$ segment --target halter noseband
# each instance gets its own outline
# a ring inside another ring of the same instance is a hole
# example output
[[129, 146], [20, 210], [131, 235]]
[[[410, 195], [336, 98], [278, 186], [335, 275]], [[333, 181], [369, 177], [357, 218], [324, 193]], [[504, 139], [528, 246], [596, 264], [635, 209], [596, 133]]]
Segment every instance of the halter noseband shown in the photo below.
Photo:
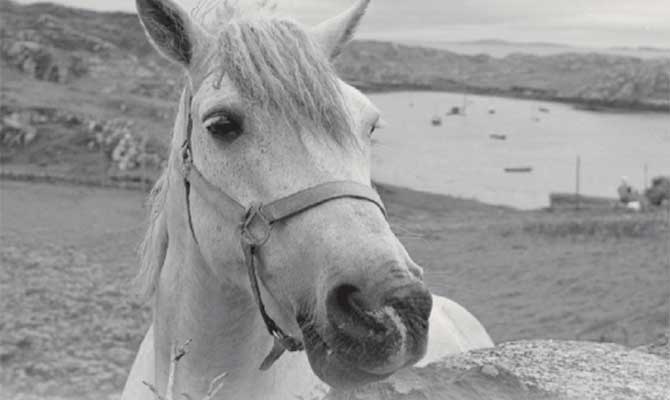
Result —
[[238, 201], [205, 179], [193, 162], [193, 153], [191, 143], [192, 130], [191, 97], [186, 95], [188, 120], [186, 137], [181, 149], [181, 172], [184, 180], [188, 223], [194, 242], [198, 244], [193, 226], [190, 208], [190, 192], [191, 187], [211, 206], [222, 215], [235, 218], [240, 222], [239, 227], [240, 243], [244, 256], [251, 288], [259, 311], [269, 333], [274, 339], [273, 347], [260, 366], [260, 370], [266, 370], [287, 350], [292, 352], [303, 350], [303, 344], [296, 338], [285, 333], [267, 313], [261, 296], [255, 262], [262, 262], [257, 256], [259, 250], [267, 241], [271, 235], [273, 224], [290, 218], [305, 211], [335, 199], [351, 198], [373, 202], [386, 217], [386, 210], [377, 192], [369, 186], [352, 181], [333, 181], [316, 185], [266, 204], [254, 203], [246, 207]]

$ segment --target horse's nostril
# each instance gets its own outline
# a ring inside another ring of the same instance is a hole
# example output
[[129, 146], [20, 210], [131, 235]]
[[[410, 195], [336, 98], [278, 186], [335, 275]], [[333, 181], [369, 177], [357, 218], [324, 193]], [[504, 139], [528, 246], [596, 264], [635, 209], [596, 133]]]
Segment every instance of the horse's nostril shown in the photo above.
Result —
[[330, 304], [331, 306], [336, 304], [339, 310], [349, 314], [350, 312], [359, 313], [366, 311], [367, 306], [360, 289], [353, 285], [349, 284], [342, 284], [332, 290], [331, 295], [330, 303], [336, 303], [334, 304]]
[[393, 372], [402, 366], [417, 360], [425, 353], [429, 317], [432, 305], [432, 298], [424, 284], [412, 279], [389, 280], [382, 279], [375, 283], [360, 287], [349, 283], [336, 285], [330, 289], [326, 298], [326, 316], [328, 323], [323, 335], [325, 341], [338, 358], [364, 371], [382, 375]]
[[348, 334], [355, 336], [365, 335], [371, 329], [383, 329], [383, 324], [375, 316], [374, 312], [378, 307], [371, 303], [370, 296], [362, 291], [359, 287], [351, 284], [340, 284], [330, 290], [326, 300], [327, 317], [331, 324], [348, 332]]
[[385, 285], [380, 285], [364, 292], [359, 287], [349, 283], [337, 285], [329, 292], [326, 302], [326, 306], [329, 317], [340, 322], [344, 320], [363, 322], [372, 318], [385, 307], [391, 307], [397, 311], [403, 316], [411, 316], [427, 320], [432, 306], [432, 297], [426, 287], [421, 282], [412, 282], [392, 289]]
[[385, 304], [390, 305], [402, 315], [416, 317], [423, 320], [428, 320], [432, 307], [432, 296], [426, 287], [422, 284], [413, 284], [396, 289], [386, 297]]

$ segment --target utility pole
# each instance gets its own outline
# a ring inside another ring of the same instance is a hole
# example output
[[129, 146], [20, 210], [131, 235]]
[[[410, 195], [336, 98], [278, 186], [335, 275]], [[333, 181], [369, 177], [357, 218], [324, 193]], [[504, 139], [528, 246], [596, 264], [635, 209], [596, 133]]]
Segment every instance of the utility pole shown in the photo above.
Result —
[[579, 210], [580, 206], [580, 191], [581, 169], [581, 159], [579, 155], [578, 154], [576, 161], [576, 174], [575, 195], [575, 209]]

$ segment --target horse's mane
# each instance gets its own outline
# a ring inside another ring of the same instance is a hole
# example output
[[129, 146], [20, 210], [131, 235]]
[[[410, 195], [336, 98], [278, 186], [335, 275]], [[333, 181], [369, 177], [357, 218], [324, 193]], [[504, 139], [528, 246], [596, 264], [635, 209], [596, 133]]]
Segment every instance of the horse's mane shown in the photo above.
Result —
[[149, 221], [148, 227], [139, 249], [140, 259], [140, 268], [135, 280], [137, 286], [140, 294], [143, 298], [148, 298], [154, 293], [163, 263], [167, 252], [168, 242], [168, 233], [164, 210], [165, 206], [168, 188], [168, 176], [169, 166], [162, 173], [152, 189], [147, 201], [147, 205], [150, 210]]
[[[343, 101], [339, 83], [329, 58], [297, 23], [270, 14], [275, 8], [266, 1], [259, 1], [251, 10], [239, 1], [222, 1], [204, 0], [192, 12], [194, 18], [211, 37], [207, 39], [215, 44], [208, 57], [199, 62], [205, 63], [209, 73], [219, 73], [221, 78], [225, 75], [233, 83], [245, 102], [256, 110], [269, 113], [264, 120], [275, 122], [280, 117], [293, 126], [303, 126], [305, 122], [323, 128], [339, 142], [350, 132], [351, 119]], [[142, 295], [149, 297], [154, 293], [167, 250], [168, 236], [165, 212], [164, 212], [168, 188], [168, 175], [174, 160], [171, 156], [167, 166], [153, 188], [148, 203], [151, 211], [148, 229], [140, 247], [141, 264], [136, 280]]]

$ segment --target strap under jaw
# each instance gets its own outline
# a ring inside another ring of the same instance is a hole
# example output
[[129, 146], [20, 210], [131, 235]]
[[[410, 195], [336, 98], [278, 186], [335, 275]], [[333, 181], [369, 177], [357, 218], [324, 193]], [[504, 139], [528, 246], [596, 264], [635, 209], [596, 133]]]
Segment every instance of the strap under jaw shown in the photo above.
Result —
[[[261, 295], [256, 267], [258, 252], [271, 236], [273, 223], [285, 220], [312, 208], [335, 199], [350, 198], [368, 201], [376, 205], [386, 218], [386, 210], [377, 192], [370, 186], [351, 181], [337, 181], [324, 183], [310, 187], [264, 205], [256, 202], [247, 207], [205, 179], [194, 164], [191, 144], [192, 126], [192, 118], [189, 110], [186, 137], [180, 151], [180, 170], [184, 180], [188, 225], [195, 243], [199, 244], [193, 226], [190, 205], [190, 192], [192, 188], [212, 207], [225, 218], [232, 218], [239, 222], [240, 243], [244, 258], [253, 295], [259, 311], [268, 331], [274, 338], [273, 348], [261, 365], [260, 369], [266, 370], [278, 359], [285, 350], [293, 352], [303, 350], [303, 345], [301, 341], [285, 333], [267, 313]], [[188, 99], [188, 109], [190, 109], [190, 99]]]

